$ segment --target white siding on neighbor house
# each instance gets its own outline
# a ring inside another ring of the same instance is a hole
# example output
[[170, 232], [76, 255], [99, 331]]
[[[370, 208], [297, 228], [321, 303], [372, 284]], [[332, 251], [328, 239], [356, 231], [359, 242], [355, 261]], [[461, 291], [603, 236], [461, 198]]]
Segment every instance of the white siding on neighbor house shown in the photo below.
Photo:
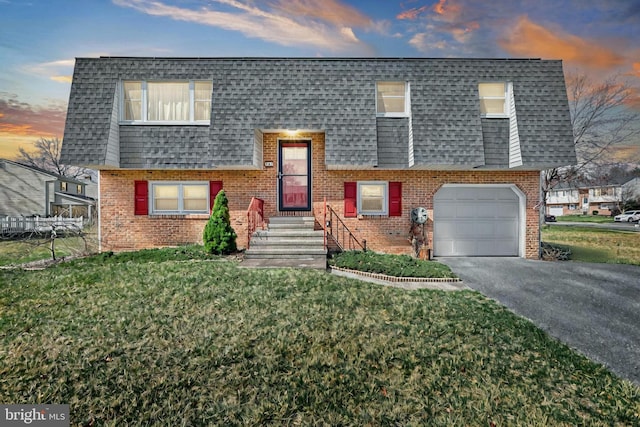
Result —
[[546, 203], [550, 205], [557, 204], [577, 204], [580, 200], [578, 190], [574, 189], [568, 189], [564, 190], [552, 190], [547, 193]]
[[622, 198], [622, 191], [621, 187], [616, 187], [611, 186], [607, 187], [597, 187], [589, 189], [589, 203], [613, 203], [620, 202]]
[[2, 194], [0, 201], [0, 216], [28, 216], [35, 215], [44, 216], [50, 213], [48, 208], [54, 199], [54, 184], [56, 180], [54, 176], [25, 167], [12, 162], [0, 160], [0, 194]]

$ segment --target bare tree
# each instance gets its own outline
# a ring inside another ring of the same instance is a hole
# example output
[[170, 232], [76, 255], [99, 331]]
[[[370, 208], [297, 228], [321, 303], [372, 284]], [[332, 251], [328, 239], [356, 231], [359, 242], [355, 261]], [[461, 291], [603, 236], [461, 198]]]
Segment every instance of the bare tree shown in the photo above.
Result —
[[618, 76], [611, 77], [600, 83], [595, 82], [584, 74], [569, 74], [567, 78], [567, 88], [575, 148], [578, 161], [576, 166], [549, 169], [542, 172], [542, 204], [545, 205], [548, 192], [561, 181], [570, 182], [578, 176], [584, 175], [585, 171], [597, 165], [609, 163], [612, 147], [632, 140], [640, 135], [640, 113], [628, 107], [633, 99], [634, 94], [631, 85]]
[[66, 165], [59, 162], [62, 145], [62, 141], [57, 137], [53, 138], [47, 138], [41, 137], [34, 143], [35, 151], [29, 152], [22, 148], [19, 149], [18, 161], [24, 164], [53, 172], [66, 177], [75, 178], [90, 174], [90, 171], [84, 168]]

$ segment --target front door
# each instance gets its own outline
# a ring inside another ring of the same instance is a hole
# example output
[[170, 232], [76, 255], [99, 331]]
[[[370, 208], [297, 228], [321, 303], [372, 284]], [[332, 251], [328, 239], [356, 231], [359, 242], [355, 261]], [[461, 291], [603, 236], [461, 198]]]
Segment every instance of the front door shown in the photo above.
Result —
[[279, 205], [281, 211], [311, 211], [311, 205], [310, 142], [311, 141], [281, 141], [279, 147], [278, 177]]

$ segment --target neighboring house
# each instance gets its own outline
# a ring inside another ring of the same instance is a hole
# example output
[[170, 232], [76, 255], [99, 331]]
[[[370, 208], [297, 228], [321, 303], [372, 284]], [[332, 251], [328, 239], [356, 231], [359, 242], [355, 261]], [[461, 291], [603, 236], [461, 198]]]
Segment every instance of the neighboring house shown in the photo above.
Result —
[[570, 215], [591, 215], [595, 212], [599, 215], [609, 216], [622, 209], [625, 203], [631, 200], [640, 200], [640, 178], [635, 178], [625, 182], [610, 183], [597, 185], [593, 184], [570, 184], [562, 183], [547, 193], [547, 213], [555, 216]]
[[607, 185], [601, 185], [585, 187], [580, 188], [581, 213], [587, 215], [593, 215], [591, 214], [610, 216], [614, 210], [619, 209], [622, 199], [621, 184], [609, 184]]
[[95, 199], [86, 196], [87, 183], [74, 179], [62, 176], [48, 171], [5, 159], [0, 159], [0, 217], [47, 216], [81, 217], [90, 218], [95, 208]]
[[72, 82], [61, 162], [98, 169], [100, 187], [99, 218], [102, 250], [128, 250], [200, 241], [213, 199], [220, 187], [225, 190], [239, 247], [247, 247], [247, 209], [253, 196], [263, 200], [265, 216], [313, 216], [323, 224], [324, 199], [359, 239], [366, 239], [370, 250], [410, 254], [410, 211], [416, 207], [426, 207], [430, 219], [426, 230], [435, 256], [499, 255], [538, 258], [539, 249], [539, 170], [576, 163], [562, 63], [556, 60], [348, 58], [147, 58], [103, 57], [77, 59]]
[[579, 189], [564, 183], [560, 183], [553, 189], [547, 192], [546, 204], [547, 214], [557, 216], [582, 214], [581, 205], [581, 201]]

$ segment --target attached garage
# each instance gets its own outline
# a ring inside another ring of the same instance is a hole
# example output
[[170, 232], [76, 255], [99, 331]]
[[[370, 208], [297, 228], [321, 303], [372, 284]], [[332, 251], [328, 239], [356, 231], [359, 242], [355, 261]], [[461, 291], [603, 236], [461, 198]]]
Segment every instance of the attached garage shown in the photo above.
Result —
[[525, 195], [514, 185], [464, 185], [450, 184], [442, 187], [434, 196], [434, 255], [439, 256], [524, 256]]

